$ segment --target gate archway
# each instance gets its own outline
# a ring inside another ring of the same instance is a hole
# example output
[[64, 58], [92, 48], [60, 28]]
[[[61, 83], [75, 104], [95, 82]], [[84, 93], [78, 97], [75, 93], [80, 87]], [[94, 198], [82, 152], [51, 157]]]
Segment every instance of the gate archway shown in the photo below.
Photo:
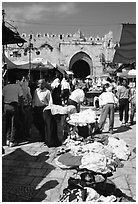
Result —
[[93, 69], [92, 60], [90, 56], [84, 52], [81, 52], [83, 51], [77, 53], [71, 58], [69, 66], [69, 70], [73, 71], [74, 75], [76, 78], [80, 78], [82, 79], [89, 75], [93, 73]]

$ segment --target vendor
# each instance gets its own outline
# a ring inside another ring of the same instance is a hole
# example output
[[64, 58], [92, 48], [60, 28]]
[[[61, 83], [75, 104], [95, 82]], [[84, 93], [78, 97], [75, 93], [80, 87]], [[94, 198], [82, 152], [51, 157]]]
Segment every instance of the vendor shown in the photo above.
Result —
[[80, 85], [78, 85], [76, 89], [72, 92], [70, 96], [69, 95], [68, 105], [74, 105], [76, 108], [77, 112], [80, 112], [80, 108], [81, 102], [82, 104], [85, 98], [85, 94], [83, 90], [83, 87]]

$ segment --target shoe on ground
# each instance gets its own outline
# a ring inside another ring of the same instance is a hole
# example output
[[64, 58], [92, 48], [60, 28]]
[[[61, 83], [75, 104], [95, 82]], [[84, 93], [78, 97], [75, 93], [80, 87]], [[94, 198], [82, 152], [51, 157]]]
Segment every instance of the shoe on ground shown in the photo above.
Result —
[[10, 145], [10, 141], [8, 139], [6, 142], [7, 147], [8, 146]]
[[10, 142], [9, 146], [12, 147], [18, 146], [16, 145], [19, 143], [16, 142]]

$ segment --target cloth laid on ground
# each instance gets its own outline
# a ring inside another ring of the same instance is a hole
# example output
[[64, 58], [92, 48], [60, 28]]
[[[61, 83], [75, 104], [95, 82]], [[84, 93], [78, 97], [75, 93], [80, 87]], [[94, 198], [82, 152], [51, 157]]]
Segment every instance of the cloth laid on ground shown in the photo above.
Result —
[[61, 168], [68, 168], [79, 167], [81, 169], [85, 169], [91, 170], [95, 172], [101, 173], [103, 174], [110, 173], [112, 169], [115, 170], [109, 166], [112, 160], [106, 158], [106, 156], [98, 153], [91, 152], [86, 154], [86, 153], [82, 156], [75, 156], [70, 153], [66, 153], [57, 157], [55, 160], [55, 163]]
[[113, 152], [116, 156], [118, 158], [121, 160], [126, 160], [124, 161], [128, 160], [129, 157], [131, 153], [129, 148], [124, 140], [116, 138], [110, 137], [108, 139], [108, 144], [109, 145], [105, 146], [108, 150]]
[[66, 145], [67, 149], [70, 149], [70, 153], [76, 156], [81, 156], [81, 155], [83, 156], [88, 153], [93, 152], [102, 154], [111, 159], [112, 159], [113, 155], [114, 157], [114, 152], [113, 154], [111, 150], [110, 152], [107, 148], [106, 149], [104, 145], [99, 142], [96, 142], [85, 144], [85, 142], [76, 141], [72, 140], [70, 140], [70, 142], [69, 140], [67, 144], [66, 142]]
[[87, 190], [87, 195], [86, 202], [92, 201], [93, 202], [112, 202], [116, 201], [116, 196], [112, 195], [106, 197], [102, 195], [100, 196], [94, 189], [87, 187], [84, 188]]
[[75, 189], [70, 188], [70, 184], [68, 187], [63, 190], [63, 195], [59, 197], [59, 202], [84, 202], [82, 201], [89, 202], [115, 202], [117, 200], [116, 196], [112, 195], [108, 196], [104, 196], [97, 193], [93, 188], [87, 187], [81, 188], [81, 185], [79, 189], [79, 187], [73, 188]]
[[73, 189], [71, 190], [67, 188], [63, 190], [63, 195], [60, 197], [59, 202], [81, 202], [85, 201], [85, 194], [86, 194], [84, 189]]
[[[64, 148], [64, 152], [64, 154], [60, 156], [56, 160], [57, 165], [62, 168], [67, 168], [77, 166], [79, 166], [80, 169], [84, 168], [97, 172], [105, 174], [110, 172], [115, 171], [118, 166], [121, 167], [124, 165], [120, 163], [119, 164], [119, 160], [117, 156], [115, 151], [113, 152], [111, 147], [109, 148], [108, 149], [108, 145], [103, 145], [102, 143], [98, 142], [96, 142], [85, 144], [85, 142], [78, 141], [72, 140], [70, 138], [66, 144], [67, 149]], [[67, 150], [68, 152], [69, 153], [65, 153]], [[78, 159], [78, 163], [77, 161]]]
[[60, 156], [58, 160], [60, 162], [67, 166], [77, 166], [81, 165], [81, 162], [82, 156], [75, 156], [69, 153], [65, 153], [65, 154]]
[[51, 114], [54, 115], [59, 114], [63, 115], [64, 114], [72, 114], [76, 112], [76, 108], [72, 105], [69, 105], [64, 107], [59, 105], [52, 104], [49, 106], [45, 107], [44, 111], [45, 110], [49, 110], [50, 109], [51, 110]]
[[106, 174], [107, 173], [111, 171], [107, 168], [107, 160], [105, 155], [102, 155], [98, 153], [94, 153], [92, 152], [90, 153], [89, 153], [83, 156], [81, 160], [81, 165], [79, 167], [80, 169], [84, 169], [85, 168], [89, 170], [91, 170], [95, 172]]
[[85, 126], [88, 124], [93, 123], [95, 123], [96, 119], [96, 112], [91, 109], [87, 109], [87, 110], [82, 111], [78, 113], [71, 114], [69, 118], [67, 120], [68, 123], [72, 125]]

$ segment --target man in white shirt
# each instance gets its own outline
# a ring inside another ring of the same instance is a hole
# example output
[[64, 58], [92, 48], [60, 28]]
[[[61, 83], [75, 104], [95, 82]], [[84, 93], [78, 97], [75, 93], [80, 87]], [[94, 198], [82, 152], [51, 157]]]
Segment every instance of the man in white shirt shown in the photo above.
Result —
[[83, 102], [85, 98], [85, 94], [83, 90], [82, 88], [81, 90], [81, 86], [79, 89], [79, 87], [73, 91], [69, 97], [68, 104], [69, 105], [74, 105], [76, 108], [77, 112], [81, 111], [80, 110], [80, 104], [83, 103]]
[[108, 113], [109, 115], [109, 131], [112, 135], [113, 134], [114, 120], [114, 104], [118, 102], [118, 100], [112, 92], [112, 86], [108, 85], [110, 84], [106, 84], [105, 83], [103, 92], [99, 97], [99, 104], [101, 108], [102, 106], [102, 109], [99, 123], [98, 128], [95, 132], [96, 133], [101, 133], [104, 128], [105, 123], [107, 118]]
[[21, 109], [23, 112], [23, 94], [22, 89], [19, 84], [16, 84], [16, 80], [13, 76], [10, 80], [10, 83], [3, 87], [3, 91], [2, 92], [3, 98], [4, 110], [6, 122], [6, 128], [5, 126], [6, 132], [6, 140], [7, 138], [6, 144], [11, 147], [15, 146], [17, 145], [18, 137], [18, 130], [19, 112], [18, 108], [20, 104], [21, 105]]
[[62, 97], [64, 104], [66, 104], [68, 100], [70, 91], [70, 85], [68, 81], [67, 83], [67, 81], [64, 77], [61, 82], [61, 85]]
[[41, 141], [44, 142], [45, 142], [45, 124], [43, 115], [43, 111], [46, 106], [48, 106], [53, 103], [51, 94], [50, 89], [49, 91], [46, 87], [46, 83], [45, 79], [40, 79], [38, 82], [38, 88], [35, 90], [33, 98], [32, 105], [34, 109], [34, 115], [33, 113], [34, 119], [34, 124], [39, 131], [39, 133], [41, 137]]

